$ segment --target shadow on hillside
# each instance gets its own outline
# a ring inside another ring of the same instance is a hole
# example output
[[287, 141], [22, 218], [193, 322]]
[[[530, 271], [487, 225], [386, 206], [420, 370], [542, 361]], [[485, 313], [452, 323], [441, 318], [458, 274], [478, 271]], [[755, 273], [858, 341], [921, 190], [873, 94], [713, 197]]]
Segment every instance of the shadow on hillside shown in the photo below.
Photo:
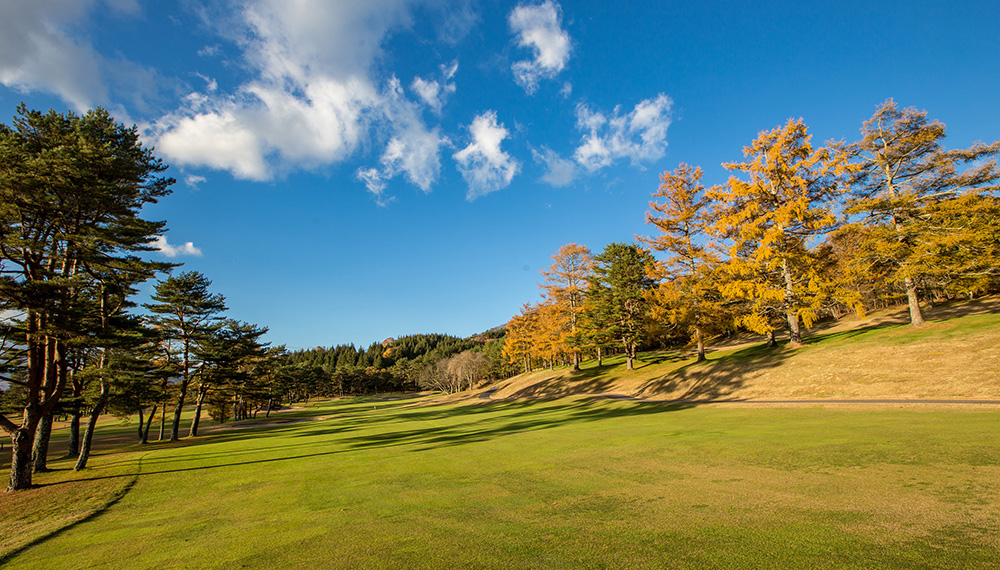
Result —
[[699, 363], [690, 363], [662, 377], [648, 381], [641, 386], [637, 392], [640, 396], [668, 395], [675, 401], [701, 403], [729, 398], [735, 392], [743, 387], [748, 377], [762, 371], [780, 366], [784, 361], [795, 354], [795, 349], [779, 343], [778, 347], [768, 347], [763, 344], [748, 347], [729, 354], [718, 359]]
[[[598, 394], [618, 389], [618, 381], [625, 371], [621, 364], [605, 364], [601, 366], [591, 365], [576, 371], [568, 370], [558, 376], [540, 381], [505, 396], [505, 399], [556, 399], [574, 395]], [[634, 364], [636, 373], [641, 374], [644, 367], [683, 361], [685, 357], [674, 351], [666, 352], [646, 353], [638, 356]]]

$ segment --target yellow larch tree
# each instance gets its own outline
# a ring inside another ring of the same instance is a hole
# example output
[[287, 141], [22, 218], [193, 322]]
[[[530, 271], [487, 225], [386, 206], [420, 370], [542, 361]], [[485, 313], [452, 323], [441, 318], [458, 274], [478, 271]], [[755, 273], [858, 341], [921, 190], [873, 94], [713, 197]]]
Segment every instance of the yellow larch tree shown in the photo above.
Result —
[[769, 313], [780, 312], [787, 322], [792, 344], [801, 344], [800, 321], [809, 326], [815, 320], [829, 290], [815, 264], [810, 248], [811, 242], [834, 227], [837, 221], [834, 203], [841, 194], [840, 178], [850, 169], [846, 153], [835, 145], [814, 149], [806, 126], [802, 120], [790, 119], [784, 126], [761, 132], [751, 145], [744, 149], [745, 162], [723, 164], [726, 169], [744, 175], [745, 180], [732, 175], [726, 184], [712, 188], [706, 194], [719, 205], [714, 214], [716, 220], [710, 230], [713, 234], [728, 241], [730, 254], [725, 266], [728, 276], [721, 292], [730, 297], [744, 299], [749, 303], [748, 311], [741, 322], [748, 328], [762, 334], [774, 333]]
[[672, 324], [685, 330], [696, 347], [698, 363], [705, 360], [705, 336], [708, 331], [718, 328], [726, 322], [724, 307], [715, 279], [719, 263], [717, 245], [710, 240], [707, 231], [713, 220], [711, 213], [711, 201], [701, 183], [702, 169], [681, 163], [676, 170], [661, 174], [661, 184], [652, 197], [664, 199], [650, 201], [645, 221], [659, 230], [659, 235], [652, 237], [636, 237], [656, 250], [667, 254], [660, 264], [661, 274], [658, 285], [652, 292], [654, 317], [663, 318]]
[[577, 333], [578, 324], [583, 308], [588, 279], [592, 273], [593, 259], [591, 252], [587, 247], [574, 243], [570, 243], [560, 247], [557, 253], [552, 256], [553, 262], [547, 270], [542, 270], [541, 274], [545, 277], [545, 282], [540, 285], [545, 295], [553, 304], [553, 325], [561, 329], [561, 342], [571, 354], [574, 370], [579, 370], [580, 356], [580, 337]]
[[[968, 271], [956, 267], [953, 257], [970, 255], [975, 250], [989, 254], [990, 231], [973, 231], [974, 224], [962, 223], [962, 216], [944, 215], [950, 212], [958, 215], [962, 208], [949, 208], [961, 202], [943, 203], [971, 193], [986, 194], [996, 191], [1000, 172], [997, 168], [996, 156], [1000, 149], [1000, 140], [991, 144], [976, 143], [968, 149], [946, 151], [940, 146], [945, 134], [945, 125], [938, 121], [928, 122], [926, 112], [912, 108], [900, 109], [890, 98], [862, 126], [861, 139], [847, 148], [860, 160], [860, 169], [854, 174], [848, 212], [868, 226], [866, 247], [870, 254], [856, 259], [858, 264], [868, 264], [873, 260], [888, 261], [893, 268], [892, 279], [901, 285], [907, 297], [911, 325], [920, 326], [924, 322], [919, 303], [918, 287], [920, 280], [950, 265], [955, 273], [980, 273], [984, 264], [996, 267], [995, 257], [972, 260]], [[988, 207], [990, 201], [984, 200], [977, 205]]]

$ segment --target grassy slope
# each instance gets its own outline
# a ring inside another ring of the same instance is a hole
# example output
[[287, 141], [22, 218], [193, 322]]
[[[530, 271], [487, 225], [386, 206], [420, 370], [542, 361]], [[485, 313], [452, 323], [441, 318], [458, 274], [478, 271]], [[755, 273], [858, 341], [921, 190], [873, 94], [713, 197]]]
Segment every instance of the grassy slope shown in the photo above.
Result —
[[501, 384], [494, 398], [559, 397], [576, 394], [626, 394], [645, 398], [699, 400], [723, 398], [743, 399], [878, 398], [951, 398], [1000, 399], [1000, 299], [993, 298], [975, 303], [965, 303], [928, 311], [931, 322], [918, 330], [901, 323], [899, 312], [879, 315], [865, 322], [849, 322], [818, 331], [806, 339], [807, 344], [797, 349], [786, 345], [770, 349], [760, 343], [712, 352], [707, 363], [696, 364], [692, 358], [674, 351], [642, 354], [633, 372], [625, 371], [622, 356], [606, 360], [603, 368], [590, 361], [578, 373], [567, 369], [543, 370], [521, 375]]
[[130, 492], [106, 512], [22, 553], [9, 564], [13, 568], [656, 568], [997, 568], [1000, 530], [1000, 422], [995, 411], [742, 408], [566, 399], [557, 401], [406, 407], [402, 403], [334, 402], [301, 412], [330, 418], [203, 438], [197, 445], [158, 448], [142, 460], [142, 473]]

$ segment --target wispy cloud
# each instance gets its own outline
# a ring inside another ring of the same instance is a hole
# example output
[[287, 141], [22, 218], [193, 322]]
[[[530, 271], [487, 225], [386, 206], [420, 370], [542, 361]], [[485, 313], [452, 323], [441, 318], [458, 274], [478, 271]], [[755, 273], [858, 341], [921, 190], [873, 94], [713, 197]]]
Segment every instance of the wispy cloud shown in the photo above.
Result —
[[543, 147], [542, 151], [532, 150], [533, 156], [536, 162], [543, 164], [546, 168], [546, 172], [540, 179], [553, 187], [562, 187], [571, 184], [577, 177], [579, 173], [579, 169], [575, 163], [571, 160], [561, 157], [558, 153], [547, 147]]
[[192, 188], [197, 189], [198, 185], [206, 181], [206, 179], [204, 176], [196, 175], [188, 175], [184, 177], [184, 181], [187, 186]]
[[503, 124], [498, 124], [496, 112], [491, 110], [476, 117], [469, 128], [473, 141], [466, 147], [453, 155], [459, 170], [468, 185], [467, 199], [471, 201], [477, 198], [508, 186], [520, 168], [520, 163], [501, 149], [501, 143], [509, 134]]
[[426, 79], [419, 77], [414, 79], [411, 88], [420, 98], [426, 104], [436, 113], [440, 114], [445, 103], [450, 95], [456, 92], [456, 86], [453, 79], [458, 69], [458, 62], [456, 61], [449, 65], [441, 65], [441, 79]]
[[558, 3], [548, 0], [540, 5], [519, 5], [510, 13], [508, 20], [511, 31], [517, 36], [518, 45], [533, 51], [533, 58], [514, 62], [512, 68], [516, 82], [530, 94], [536, 91], [540, 80], [553, 78], [564, 69], [570, 57], [571, 43], [569, 35], [561, 26], [561, 8]]
[[172, 258], [180, 256], [193, 256], [202, 257], [202, 251], [191, 242], [187, 242], [180, 246], [176, 246], [169, 244], [165, 236], [160, 235], [156, 237], [152, 245], [161, 253], [167, 257]]

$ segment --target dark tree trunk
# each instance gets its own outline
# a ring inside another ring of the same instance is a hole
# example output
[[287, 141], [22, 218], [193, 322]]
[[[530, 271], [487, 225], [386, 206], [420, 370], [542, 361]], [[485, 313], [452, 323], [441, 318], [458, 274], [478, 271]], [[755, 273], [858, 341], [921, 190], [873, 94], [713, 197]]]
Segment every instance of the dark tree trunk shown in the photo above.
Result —
[[697, 346], [697, 361], [698, 363], [706, 361], [704, 338], [700, 329], [696, 327], [695, 334]]
[[161, 415], [160, 419], [159, 428], [158, 441], [162, 441], [165, 436], [165, 425], [166, 403], [161, 407]]
[[187, 390], [187, 381], [185, 380], [181, 382], [179, 395], [176, 408], [174, 412], [173, 421], [171, 431], [170, 441], [178, 441], [179, 439], [180, 420]]
[[767, 333], [767, 338], [766, 347], [775, 347], [777, 344], [774, 330], [772, 330]]
[[69, 436], [67, 457], [75, 457], [79, 455], [80, 421], [82, 413], [81, 408], [81, 404], [78, 399], [73, 405], [70, 415]]
[[12, 440], [10, 481], [6, 491], [9, 492], [32, 488], [32, 452], [34, 437], [34, 430], [38, 420], [29, 416], [27, 425], [19, 428], [10, 436]]
[[194, 415], [189, 433], [190, 437], [196, 437], [200, 421], [200, 416], [203, 405], [203, 403], [209, 389], [209, 384], [203, 383], [199, 385], [198, 390]]
[[37, 426], [33, 443], [32, 458], [32, 468], [35, 473], [44, 472], [48, 471], [47, 464], [47, 458], [53, 420], [53, 413], [51, 412], [41, 418]]
[[145, 426], [142, 430], [142, 433], [140, 443], [144, 444], [148, 443], [148, 437], [150, 428], [153, 421], [155, 417], [157, 409], [157, 405], [154, 405], [146, 421]]
[[103, 410], [107, 402], [109, 389], [107, 384], [102, 378], [99, 398], [90, 415], [87, 424], [81, 444], [80, 454], [74, 468], [75, 471], [80, 471], [86, 468], [92, 445], [93, 437], [97, 421]]

